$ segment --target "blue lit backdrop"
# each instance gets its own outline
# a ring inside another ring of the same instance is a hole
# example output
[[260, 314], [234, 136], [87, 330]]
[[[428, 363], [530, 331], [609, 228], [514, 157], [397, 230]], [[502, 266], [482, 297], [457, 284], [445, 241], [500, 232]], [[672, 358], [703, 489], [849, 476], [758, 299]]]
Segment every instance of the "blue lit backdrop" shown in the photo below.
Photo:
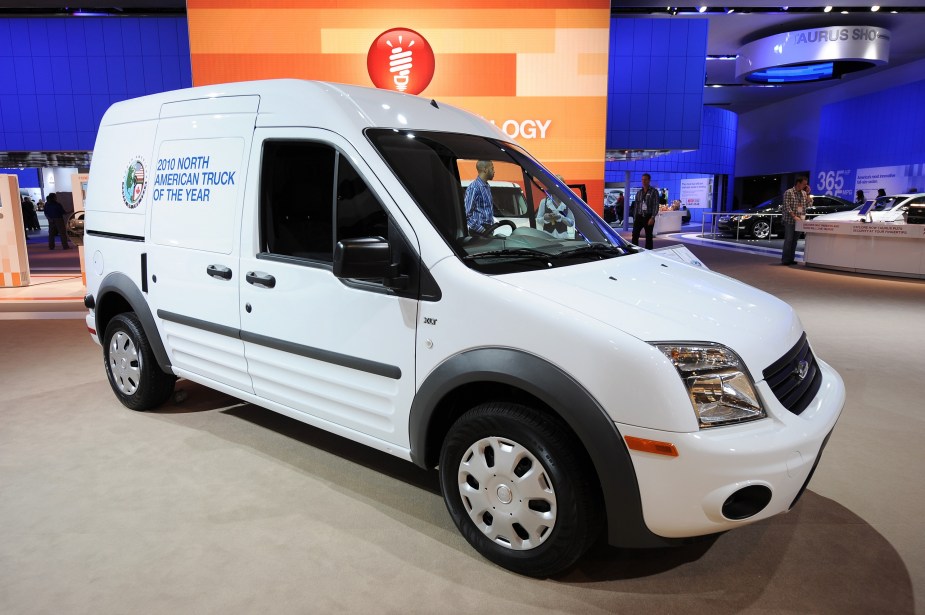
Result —
[[93, 149], [98, 126], [104, 112], [113, 102], [191, 85], [189, 39], [185, 17], [62, 17], [58, 18], [0, 18], [0, 119], [0, 151], [64, 151]]

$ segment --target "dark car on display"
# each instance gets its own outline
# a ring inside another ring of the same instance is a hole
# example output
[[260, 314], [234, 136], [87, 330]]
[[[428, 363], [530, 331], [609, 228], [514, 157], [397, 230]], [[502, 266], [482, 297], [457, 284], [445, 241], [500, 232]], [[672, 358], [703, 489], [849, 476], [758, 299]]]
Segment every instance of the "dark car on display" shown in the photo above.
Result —
[[[783, 225], [781, 213], [783, 193], [754, 207], [735, 211], [719, 216], [717, 220], [717, 231], [722, 234], [732, 235], [743, 238], [767, 239], [773, 235], [783, 235]], [[806, 211], [806, 219], [811, 219], [820, 215], [845, 211], [855, 208], [856, 204], [840, 197], [828, 195], [813, 195], [811, 204]]]

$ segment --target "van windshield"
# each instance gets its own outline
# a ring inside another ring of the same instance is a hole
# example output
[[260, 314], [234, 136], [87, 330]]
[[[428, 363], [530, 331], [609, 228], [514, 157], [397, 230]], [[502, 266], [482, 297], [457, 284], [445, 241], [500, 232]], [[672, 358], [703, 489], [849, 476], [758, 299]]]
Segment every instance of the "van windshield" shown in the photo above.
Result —
[[457, 255], [471, 267], [486, 273], [503, 273], [566, 266], [634, 253], [637, 249], [625, 241], [567, 186], [568, 179], [554, 176], [516, 145], [484, 137], [440, 132], [385, 129], [367, 129], [367, 136], [434, 226]]

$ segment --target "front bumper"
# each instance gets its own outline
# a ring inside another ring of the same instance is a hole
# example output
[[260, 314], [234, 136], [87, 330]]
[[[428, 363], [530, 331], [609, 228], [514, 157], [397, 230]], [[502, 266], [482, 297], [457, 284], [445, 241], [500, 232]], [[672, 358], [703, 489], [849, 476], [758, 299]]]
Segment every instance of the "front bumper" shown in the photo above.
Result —
[[[645, 523], [654, 534], [668, 538], [682, 538], [721, 532], [788, 511], [807, 483], [827, 438], [834, 428], [845, 401], [844, 383], [838, 374], [824, 362], [818, 361], [823, 378], [821, 388], [812, 403], [797, 417], [780, 405], [764, 380], [756, 385], [768, 411], [769, 418], [741, 425], [709, 429], [691, 433], [673, 433], [617, 423], [620, 434], [673, 443], [678, 451], [677, 458], [630, 450], [631, 457], [638, 481]], [[731, 519], [724, 515], [723, 506], [731, 496], [746, 488], [756, 486], [770, 490], [770, 501], [759, 512], [743, 519]]]

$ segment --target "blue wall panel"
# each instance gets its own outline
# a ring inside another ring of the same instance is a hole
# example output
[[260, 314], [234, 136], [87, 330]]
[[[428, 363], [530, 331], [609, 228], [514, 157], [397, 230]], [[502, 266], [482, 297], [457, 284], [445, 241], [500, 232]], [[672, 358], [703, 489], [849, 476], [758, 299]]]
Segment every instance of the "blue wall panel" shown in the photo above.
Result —
[[[817, 163], [817, 169], [851, 169], [925, 162], [925, 113], [921, 112], [925, 97], [925, 80], [824, 106], [820, 115], [820, 130]], [[856, 130], [850, 128], [864, 126], [864, 133], [876, 134], [876, 139], [858, 139]]]
[[703, 20], [643, 19], [615, 18], [611, 20], [610, 45], [610, 70], [608, 80], [608, 108], [607, 149], [695, 149], [699, 147], [708, 22]]
[[101, 116], [111, 104], [128, 98], [192, 86], [187, 23], [185, 17], [107, 18], [85, 17], [50, 18], [0, 18], [0, 151], [92, 150]]
[[17, 175], [19, 186], [21, 188], [40, 188], [39, 175], [39, 169], [33, 168], [20, 169], [16, 168], [0, 168], [0, 174]]
[[[677, 152], [635, 162], [615, 161], [605, 163], [605, 183], [620, 183], [625, 181], [625, 172], [630, 171], [633, 188], [640, 186], [642, 173], [650, 173], [655, 187], [668, 189], [670, 199], [678, 198], [680, 193], [680, 180], [715, 175], [728, 175], [728, 183], [726, 189], [727, 200], [731, 199], [735, 170], [735, 162], [738, 122], [738, 116], [730, 111], [713, 107], [701, 107], [702, 129], [698, 134], [699, 148], [693, 151]], [[701, 212], [692, 210], [692, 220], [699, 221]]]

